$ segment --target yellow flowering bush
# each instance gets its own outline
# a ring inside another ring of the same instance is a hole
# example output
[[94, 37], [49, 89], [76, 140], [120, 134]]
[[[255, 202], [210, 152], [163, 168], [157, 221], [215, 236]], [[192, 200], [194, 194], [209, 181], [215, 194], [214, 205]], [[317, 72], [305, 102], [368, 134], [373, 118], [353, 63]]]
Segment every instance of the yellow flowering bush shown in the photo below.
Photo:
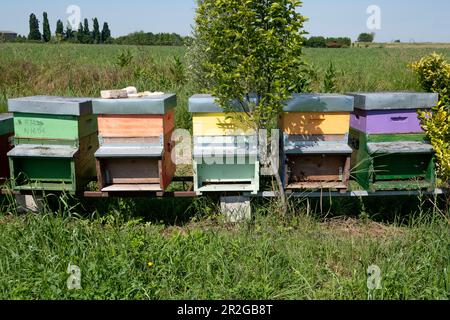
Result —
[[447, 184], [450, 179], [450, 114], [449, 110], [450, 102], [450, 64], [446, 61], [442, 55], [434, 53], [412, 64], [411, 67], [417, 74], [420, 82], [424, 90], [431, 92], [436, 92], [440, 94], [440, 102], [429, 112], [419, 112], [419, 117], [423, 127], [436, 152], [437, 168], [438, 174]]

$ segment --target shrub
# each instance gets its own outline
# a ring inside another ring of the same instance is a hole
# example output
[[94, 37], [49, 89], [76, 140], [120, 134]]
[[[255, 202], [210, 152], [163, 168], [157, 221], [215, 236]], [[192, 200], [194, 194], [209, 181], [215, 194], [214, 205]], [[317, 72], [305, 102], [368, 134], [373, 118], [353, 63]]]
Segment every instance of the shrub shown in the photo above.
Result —
[[358, 38], [358, 42], [369, 42], [369, 43], [373, 42], [375, 38], [375, 34], [373, 33], [361, 33]]
[[422, 123], [423, 128], [426, 132], [436, 152], [438, 175], [448, 183], [450, 176], [450, 111], [449, 113], [450, 98], [449, 94], [450, 90], [450, 64], [439, 54], [433, 53], [412, 64], [411, 67], [417, 74], [420, 82], [424, 90], [431, 92], [435, 92], [440, 94], [440, 100], [437, 106], [434, 107], [431, 112], [419, 112], [419, 117]]

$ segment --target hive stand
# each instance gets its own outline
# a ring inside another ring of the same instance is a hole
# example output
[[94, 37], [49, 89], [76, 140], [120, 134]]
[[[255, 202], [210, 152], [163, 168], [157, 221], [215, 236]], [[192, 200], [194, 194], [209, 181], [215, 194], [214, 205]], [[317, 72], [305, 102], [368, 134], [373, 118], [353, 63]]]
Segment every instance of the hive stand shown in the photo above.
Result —
[[97, 165], [97, 174], [101, 192], [155, 192], [164, 191], [171, 182], [176, 170], [175, 165], [172, 160], [172, 145], [171, 140], [174, 127], [175, 110], [177, 102], [176, 95], [172, 94], [167, 94], [158, 96], [129, 99], [97, 99], [93, 101], [94, 113], [98, 115], [99, 137], [100, 148], [95, 154]]
[[74, 194], [95, 177], [95, 165], [94, 152], [98, 148], [97, 133], [97, 122], [95, 117], [92, 113], [92, 104], [90, 98], [75, 98], [40, 96], [8, 100], [9, 112], [14, 113], [14, 124], [15, 134], [14, 143], [15, 147], [8, 153], [13, 189], [19, 191], [64, 191]]
[[13, 116], [12, 114], [0, 114], [0, 184], [3, 184], [10, 176], [8, 163], [7, 152], [11, 150], [12, 146], [12, 141], [14, 129]]
[[[244, 125], [233, 119], [228, 118], [221, 107], [215, 103], [215, 98], [210, 95], [195, 95], [189, 99], [189, 110], [193, 116], [194, 149], [193, 159], [194, 190], [199, 196], [204, 192], [249, 192], [256, 194], [259, 190], [259, 174], [260, 166], [258, 156], [258, 145], [257, 136], [254, 130], [246, 130]], [[243, 114], [244, 110], [236, 106], [235, 111]]]
[[438, 94], [396, 92], [398, 93], [351, 93], [355, 98], [355, 111], [352, 115], [351, 120], [350, 143], [354, 151], [352, 157], [352, 174], [362, 187], [371, 192], [395, 190], [433, 189], [435, 185], [435, 177], [434, 152], [430, 143], [426, 141], [426, 137], [421, 127], [417, 111], [423, 109], [429, 109], [438, 102]]
[[352, 150], [348, 144], [348, 138], [350, 123], [350, 115], [354, 107], [354, 97], [331, 94], [294, 94], [287, 103], [282, 114], [280, 126], [283, 130], [282, 176], [284, 185], [287, 190], [297, 190], [336, 189], [342, 192], [347, 191], [350, 175], [350, 163]]

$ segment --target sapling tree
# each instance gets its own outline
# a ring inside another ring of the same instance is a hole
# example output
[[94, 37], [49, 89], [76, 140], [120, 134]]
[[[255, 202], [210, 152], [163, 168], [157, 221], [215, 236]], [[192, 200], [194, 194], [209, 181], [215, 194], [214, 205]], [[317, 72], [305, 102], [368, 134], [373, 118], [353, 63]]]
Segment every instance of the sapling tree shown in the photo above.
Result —
[[[303, 28], [306, 18], [296, 10], [303, 4], [299, 0], [202, 0], [198, 6], [194, 33], [197, 39], [204, 47], [206, 51], [202, 65], [205, 75], [211, 84], [210, 91], [216, 98], [218, 103], [230, 117], [235, 119], [258, 132], [262, 129], [270, 130], [278, 127], [278, 120], [286, 100], [290, 98], [291, 94], [299, 91], [299, 84], [303, 83], [303, 72], [305, 65], [302, 55], [302, 47], [305, 32]], [[282, 198], [284, 208], [287, 209], [278, 168], [273, 167], [274, 172]], [[246, 112], [235, 113], [236, 103]], [[231, 107], [230, 100], [235, 102]]]

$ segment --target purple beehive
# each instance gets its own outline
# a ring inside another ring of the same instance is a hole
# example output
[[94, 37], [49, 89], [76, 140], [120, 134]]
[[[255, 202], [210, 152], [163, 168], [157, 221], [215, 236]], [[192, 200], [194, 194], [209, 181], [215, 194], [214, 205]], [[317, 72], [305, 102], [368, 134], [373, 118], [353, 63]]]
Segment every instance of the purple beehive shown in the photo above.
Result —
[[349, 94], [355, 97], [355, 110], [351, 116], [351, 128], [369, 134], [396, 134], [423, 133], [417, 113], [418, 110], [429, 109], [437, 104], [438, 100], [438, 94], [434, 93], [413, 93], [400, 92], [396, 93], [355, 93]]

